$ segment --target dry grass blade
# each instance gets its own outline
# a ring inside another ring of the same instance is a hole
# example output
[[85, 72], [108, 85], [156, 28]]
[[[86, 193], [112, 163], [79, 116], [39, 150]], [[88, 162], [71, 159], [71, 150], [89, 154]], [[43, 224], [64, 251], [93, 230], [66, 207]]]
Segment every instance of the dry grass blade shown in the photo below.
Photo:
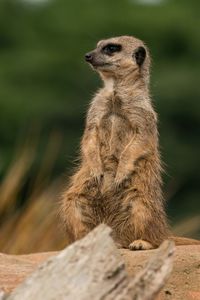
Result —
[[31, 166], [33, 162], [34, 156], [34, 150], [32, 145], [26, 144], [21, 151], [20, 155], [17, 156], [14, 161], [11, 165], [3, 181], [0, 186], [0, 212], [3, 212], [10, 207], [15, 203], [17, 199], [18, 193], [20, 190], [24, 181], [25, 177]]
[[44, 155], [44, 159], [31, 187], [27, 196], [24, 200], [24, 204], [19, 206], [19, 202], [22, 202], [21, 194], [24, 184], [29, 176], [30, 170], [36, 156], [36, 143], [29, 140], [17, 151], [14, 161], [11, 165], [3, 181], [0, 186], [0, 214], [2, 218], [0, 226], [0, 251], [8, 253], [17, 254], [44, 251], [57, 250], [63, 247], [66, 242], [58, 226], [59, 223], [57, 213], [58, 197], [61, 187], [61, 179], [51, 179], [54, 165], [59, 154], [59, 150], [61, 146], [61, 136], [55, 131], [51, 136]]

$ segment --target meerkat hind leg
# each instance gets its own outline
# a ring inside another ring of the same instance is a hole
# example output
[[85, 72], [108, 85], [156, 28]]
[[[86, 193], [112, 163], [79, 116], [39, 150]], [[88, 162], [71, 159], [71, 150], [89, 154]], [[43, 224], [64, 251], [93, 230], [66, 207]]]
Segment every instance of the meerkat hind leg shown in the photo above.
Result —
[[152, 244], [147, 241], [140, 239], [138, 240], [136, 240], [132, 242], [129, 246], [129, 249], [132, 250], [149, 250], [154, 248]]

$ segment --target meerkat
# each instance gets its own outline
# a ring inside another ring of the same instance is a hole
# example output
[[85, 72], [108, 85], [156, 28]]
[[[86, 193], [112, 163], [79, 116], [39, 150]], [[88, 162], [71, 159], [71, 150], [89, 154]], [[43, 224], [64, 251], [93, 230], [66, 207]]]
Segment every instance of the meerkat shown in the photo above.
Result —
[[165, 205], [162, 193], [162, 181], [161, 176], [162, 168], [159, 150], [159, 145], [157, 125], [157, 116], [154, 110], [149, 92], [150, 62], [150, 56], [147, 46], [140, 40], [131, 36], [121, 36], [99, 41], [96, 48], [85, 55], [85, 59], [94, 70], [98, 72], [103, 81], [104, 85], [96, 94], [92, 100], [87, 114], [85, 130], [82, 138], [80, 150], [80, 164], [70, 181], [69, 185], [63, 195], [61, 207], [61, 213], [68, 236], [71, 241], [80, 239], [100, 223], [104, 223], [112, 228], [112, 236], [118, 247], [128, 248], [132, 250], [144, 250], [158, 247], [162, 241], [171, 236], [165, 211]]

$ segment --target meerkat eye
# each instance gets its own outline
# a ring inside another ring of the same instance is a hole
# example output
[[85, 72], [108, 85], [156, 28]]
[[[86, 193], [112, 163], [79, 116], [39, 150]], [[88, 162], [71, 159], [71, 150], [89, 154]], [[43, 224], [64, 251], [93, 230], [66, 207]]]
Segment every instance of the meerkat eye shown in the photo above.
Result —
[[116, 52], [120, 52], [122, 48], [123, 47], [119, 44], [108, 44], [102, 48], [102, 52], [107, 55], [111, 55]]

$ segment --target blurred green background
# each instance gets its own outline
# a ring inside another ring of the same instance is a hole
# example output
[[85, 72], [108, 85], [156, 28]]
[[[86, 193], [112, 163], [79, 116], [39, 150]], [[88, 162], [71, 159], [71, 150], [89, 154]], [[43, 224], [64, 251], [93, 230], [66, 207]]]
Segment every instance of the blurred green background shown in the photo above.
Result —
[[[36, 199], [59, 178], [63, 179], [63, 174], [70, 174], [74, 165], [73, 161], [77, 157], [80, 139], [84, 126], [84, 120], [89, 101], [101, 83], [98, 77], [84, 61], [84, 53], [94, 48], [98, 39], [121, 35], [133, 35], [145, 41], [149, 47], [152, 55], [151, 93], [159, 116], [159, 128], [162, 157], [165, 163], [164, 190], [168, 203], [168, 212], [171, 222], [175, 227], [175, 232], [200, 238], [200, 122], [200, 30], [200, 1], [196, 0], [136, 0], [98, 0], [48, 0], [0, 0], [0, 138], [1, 142], [0, 153], [0, 175], [1, 183], [0, 190], [2, 197], [3, 208], [0, 212], [2, 226], [17, 214], [16, 222], [19, 222], [21, 214], [34, 194]], [[52, 198], [52, 204], [57, 201], [60, 188], [58, 184], [56, 195]], [[14, 168], [15, 164], [23, 166], [21, 173]], [[45, 203], [44, 208], [44, 216], [38, 223], [49, 217], [45, 215]], [[44, 203], [51, 201], [46, 197]], [[9, 247], [1, 249], [10, 251]]]

